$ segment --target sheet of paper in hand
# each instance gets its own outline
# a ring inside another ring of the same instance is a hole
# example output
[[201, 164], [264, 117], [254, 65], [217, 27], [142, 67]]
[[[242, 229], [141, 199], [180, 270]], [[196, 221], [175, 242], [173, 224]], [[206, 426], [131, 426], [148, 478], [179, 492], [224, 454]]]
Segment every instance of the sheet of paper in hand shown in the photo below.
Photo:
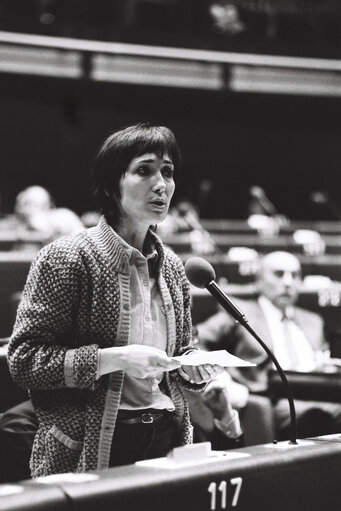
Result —
[[205, 351], [198, 350], [186, 355], [171, 357], [175, 360], [180, 361], [181, 365], [196, 366], [205, 364], [218, 365], [224, 367], [246, 367], [255, 366], [256, 364], [243, 360], [229, 353], [225, 350], [218, 350], [206, 352]]

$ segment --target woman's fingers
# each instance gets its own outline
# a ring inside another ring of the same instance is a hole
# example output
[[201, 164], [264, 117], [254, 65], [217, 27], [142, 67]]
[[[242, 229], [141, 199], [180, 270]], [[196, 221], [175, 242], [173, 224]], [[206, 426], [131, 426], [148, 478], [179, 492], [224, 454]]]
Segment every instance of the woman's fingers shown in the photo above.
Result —
[[214, 379], [223, 369], [219, 366], [208, 364], [202, 364], [204, 365], [192, 366], [182, 366], [180, 373], [185, 380], [194, 383], [199, 383], [208, 382]]
[[171, 371], [179, 368], [180, 364], [178, 361], [168, 357], [166, 353], [155, 348], [141, 345], [130, 345], [125, 349], [126, 357], [125, 372], [135, 377], [142, 378], [153, 377], [158, 372]]

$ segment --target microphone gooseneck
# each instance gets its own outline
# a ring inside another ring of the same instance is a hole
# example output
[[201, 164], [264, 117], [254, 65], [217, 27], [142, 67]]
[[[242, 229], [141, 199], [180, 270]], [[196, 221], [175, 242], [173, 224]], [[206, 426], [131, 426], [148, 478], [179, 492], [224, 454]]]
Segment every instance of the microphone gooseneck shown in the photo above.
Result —
[[330, 197], [327, 191], [316, 191], [311, 193], [309, 197], [311, 202], [316, 205], [319, 206], [323, 206], [327, 207], [329, 211], [337, 220], [341, 220], [341, 210], [339, 206]]
[[275, 206], [268, 198], [263, 188], [262, 188], [258, 186], [252, 186], [249, 190], [251, 196], [258, 201], [259, 205], [263, 208], [264, 212], [270, 215], [270, 216], [274, 216], [278, 214], [277, 208]]
[[204, 240], [206, 240], [212, 247], [212, 251], [222, 254], [222, 251], [213, 238], [211, 234], [207, 231], [193, 212], [190, 207], [184, 204], [178, 204], [177, 208], [179, 215], [184, 219], [191, 231], [195, 231], [200, 232], [202, 236]]
[[186, 275], [191, 284], [199, 288], [206, 288], [225, 310], [251, 334], [261, 346], [275, 366], [281, 379], [286, 392], [289, 405], [291, 422], [290, 435], [290, 444], [297, 444], [297, 435], [296, 414], [292, 392], [286, 376], [283, 370], [274, 354], [248, 323], [243, 312], [233, 303], [215, 281], [216, 276], [212, 265], [205, 260], [199, 257], [193, 257], [188, 259], [185, 265], [185, 269]]

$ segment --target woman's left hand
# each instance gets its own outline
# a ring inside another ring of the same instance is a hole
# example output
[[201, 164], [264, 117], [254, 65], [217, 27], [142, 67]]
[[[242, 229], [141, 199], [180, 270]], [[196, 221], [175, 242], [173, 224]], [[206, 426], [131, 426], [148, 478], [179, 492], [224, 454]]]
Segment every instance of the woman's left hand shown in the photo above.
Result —
[[185, 365], [178, 369], [179, 374], [187, 381], [194, 383], [198, 383], [208, 382], [214, 380], [217, 376], [219, 374], [225, 369], [219, 365], [203, 364], [204, 365], [192, 366], [187, 366]]

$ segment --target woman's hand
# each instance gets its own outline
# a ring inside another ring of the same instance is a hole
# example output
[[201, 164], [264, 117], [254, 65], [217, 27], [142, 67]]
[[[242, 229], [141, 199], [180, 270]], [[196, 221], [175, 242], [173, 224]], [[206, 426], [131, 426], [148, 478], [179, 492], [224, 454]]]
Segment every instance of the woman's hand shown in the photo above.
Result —
[[123, 370], [127, 374], [133, 377], [144, 379], [145, 378], [154, 378], [157, 373], [174, 370], [180, 367], [180, 362], [174, 360], [167, 356], [165, 352], [149, 346], [132, 344], [127, 346], [121, 347], [105, 348], [100, 351], [100, 363], [99, 376], [119, 370]]
[[225, 369], [218, 365], [204, 364], [202, 365], [194, 366], [190, 366], [184, 365], [178, 369], [179, 374], [187, 381], [194, 383], [199, 383], [208, 382], [215, 379], [217, 375], [221, 373]]

